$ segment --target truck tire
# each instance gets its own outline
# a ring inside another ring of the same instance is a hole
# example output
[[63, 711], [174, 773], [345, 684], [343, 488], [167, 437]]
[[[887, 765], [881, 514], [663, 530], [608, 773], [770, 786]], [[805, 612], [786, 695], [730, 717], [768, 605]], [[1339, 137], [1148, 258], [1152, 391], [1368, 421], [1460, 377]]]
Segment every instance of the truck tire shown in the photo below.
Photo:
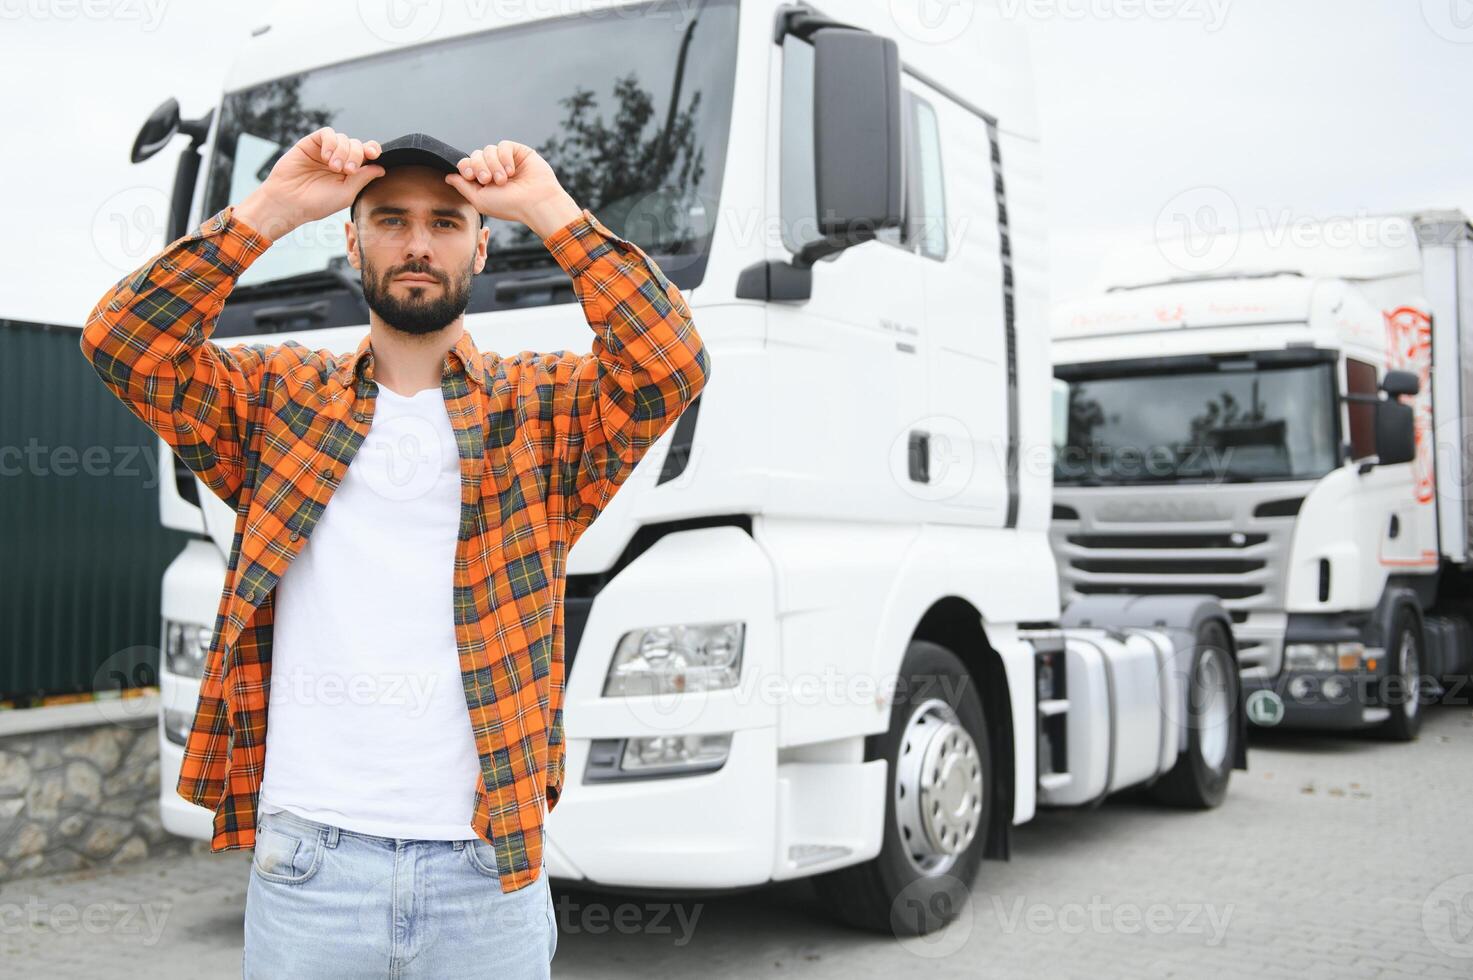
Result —
[[1240, 728], [1238, 713], [1241, 709], [1240, 684], [1237, 665], [1230, 653], [1231, 646], [1226, 626], [1214, 618], [1204, 623], [1197, 637], [1188, 683], [1186, 718], [1187, 722], [1187, 744], [1173, 768], [1150, 786], [1150, 793], [1155, 800], [1168, 805], [1200, 809], [1215, 808], [1224, 800], [1237, 751]]
[[900, 673], [903, 686], [896, 691], [888, 731], [866, 739], [866, 759], [883, 758], [888, 762], [883, 840], [879, 854], [871, 860], [813, 878], [820, 899], [840, 921], [859, 928], [901, 936], [922, 935], [943, 927], [965, 909], [987, 838], [995, 795], [987, 722], [975, 682], [959, 658], [950, 650], [932, 642], [916, 640], [908, 645]]
[[1388, 635], [1389, 641], [1387, 652], [1389, 674], [1384, 678], [1386, 685], [1384, 692], [1391, 714], [1376, 730], [1385, 737], [1397, 741], [1411, 741], [1417, 737], [1422, 724], [1421, 681], [1426, 649], [1425, 638], [1418, 618], [1410, 606], [1403, 604], [1396, 609]]

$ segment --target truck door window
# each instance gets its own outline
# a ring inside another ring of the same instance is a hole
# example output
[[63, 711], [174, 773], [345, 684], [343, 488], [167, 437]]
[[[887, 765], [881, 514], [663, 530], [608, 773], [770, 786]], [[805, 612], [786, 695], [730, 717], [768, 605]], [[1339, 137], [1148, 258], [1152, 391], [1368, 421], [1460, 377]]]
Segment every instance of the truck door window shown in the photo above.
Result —
[[877, 237], [889, 244], [939, 260], [944, 260], [946, 253], [944, 197], [939, 126], [934, 108], [924, 99], [912, 92], [906, 92], [902, 104], [903, 125], [906, 138], [903, 150], [905, 179], [903, 212], [904, 218], [901, 226], [882, 230]]
[[[1350, 400], [1346, 402], [1348, 417], [1351, 458], [1357, 460], [1373, 455], [1376, 450], [1374, 426], [1375, 422], [1375, 406], [1369, 401]], [[1346, 357], [1346, 395], [1364, 395], [1374, 399], [1378, 397], [1377, 367], [1369, 363]]]
[[[780, 191], [781, 230], [784, 247], [796, 254], [809, 243], [819, 239], [816, 210], [814, 130], [814, 54], [812, 45], [789, 34], [783, 40]], [[825, 257], [831, 261], [836, 254]]]
[[914, 142], [919, 152], [919, 171], [921, 188], [914, 227], [919, 231], [916, 240], [921, 255], [943, 261], [947, 251], [944, 187], [939, 127], [936, 114], [932, 106], [922, 98], [915, 97], [912, 118], [916, 131]]
[[[783, 42], [780, 190], [781, 229], [784, 246], [793, 254], [820, 237], [817, 220], [813, 137], [814, 55], [811, 44], [788, 34]], [[912, 91], [904, 91], [902, 100], [903, 168], [905, 176], [902, 225], [878, 230], [876, 240], [939, 260], [946, 256], [944, 196], [939, 125], [933, 106]]]

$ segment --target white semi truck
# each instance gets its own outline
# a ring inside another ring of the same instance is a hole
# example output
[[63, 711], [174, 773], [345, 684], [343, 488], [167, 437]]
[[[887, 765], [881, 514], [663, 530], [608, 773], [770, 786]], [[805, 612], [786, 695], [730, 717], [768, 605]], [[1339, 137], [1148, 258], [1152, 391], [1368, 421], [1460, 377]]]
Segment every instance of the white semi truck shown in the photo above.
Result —
[[[349, 18], [327, 5], [286, 5], [239, 52], [219, 107], [186, 121], [171, 100], [148, 121], [134, 151], [142, 158], [184, 133], [171, 236], [245, 195], [299, 135], [322, 123], [364, 138], [423, 131], [467, 148], [510, 136], [539, 148], [580, 203], [649, 252], [687, 297], [715, 365], [712, 381], [569, 553], [565, 614], [567, 784], [549, 820], [551, 876], [595, 885], [707, 891], [811, 875], [841, 918], [867, 927], [926, 932], [954, 917], [983, 857], [1007, 857], [1011, 830], [1044, 806], [1086, 804], [1133, 785], [1185, 806], [1216, 806], [1245, 754], [1236, 654], [1226, 610], [1212, 598], [1095, 601], [1072, 608], [1064, 630], [1048, 533], [1051, 474], [1028, 450], [1050, 446], [1050, 404], [1043, 199], [1029, 66], [1018, 29], [978, 6], [964, 32], [941, 45], [903, 4], [845, 2], [824, 10], [770, 0], [712, 0], [700, 3], [602, 3], [568, 16], [445, 4], [434, 23]], [[166, 828], [206, 840], [213, 815], [173, 792], [237, 516], [181, 466], [162, 491], [163, 523], [195, 535], [165, 574], [161, 803]], [[280, 241], [242, 276], [214, 328], [214, 343], [281, 342], [351, 350], [368, 327], [360, 291], [343, 259], [341, 215]], [[496, 222], [486, 271], [475, 282], [466, 324], [484, 350], [588, 349], [592, 338], [569, 284], [536, 239]]]
[[1470, 459], [1473, 413], [1473, 231], [1459, 211], [1428, 212], [1313, 222], [1267, 222], [1255, 229], [1160, 242], [1158, 248], [1121, 252], [1107, 265], [1099, 295], [1055, 309], [1053, 355], [1060, 426], [1052, 533], [1065, 598], [1117, 593], [1205, 593], [1218, 597], [1232, 614], [1250, 721], [1265, 726], [1378, 730], [1397, 739], [1415, 738], [1426, 706], [1439, 698], [1466, 704], [1473, 660]]

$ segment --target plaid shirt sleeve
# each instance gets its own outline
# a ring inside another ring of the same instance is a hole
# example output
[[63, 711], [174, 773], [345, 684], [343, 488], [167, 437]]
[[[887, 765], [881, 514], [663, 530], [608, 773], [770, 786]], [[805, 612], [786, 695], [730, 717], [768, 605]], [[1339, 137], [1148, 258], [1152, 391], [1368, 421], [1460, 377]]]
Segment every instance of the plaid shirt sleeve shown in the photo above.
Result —
[[694, 326], [691, 312], [682, 294], [640, 246], [614, 234], [586, 208], [579, 217], [544, 239], [545, 246], [572, 279], [586, 319], [595, 332], [590, 354], [522, 352], [500, 360], [497, 369], [519, 394], [518, 418], [532, 419], [549, 481], [550, 518], [564, 523], [564, 542], [569, 548], [605, 507], [645, 453], [701, 391], [710, 375], [710, 356]]
[[246, 450], [244, 432], [250, 401], [261, 386], [271, 348], [263, 344], [222, 347], [207, 338], [237, 278], [270, 244], [225, 209], [114, 285], [89, 314], [81, 334], [80, 348], [107, 387], [140, 419], [167, 442], [189, 469], [198, 474], [216, 495], [232, 503], [244, 478]]

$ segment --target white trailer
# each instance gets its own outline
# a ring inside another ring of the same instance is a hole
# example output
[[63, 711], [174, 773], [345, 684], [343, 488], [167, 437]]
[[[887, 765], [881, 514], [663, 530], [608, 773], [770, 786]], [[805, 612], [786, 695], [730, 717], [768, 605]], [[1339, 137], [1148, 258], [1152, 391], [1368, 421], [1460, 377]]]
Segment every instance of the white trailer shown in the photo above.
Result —
[[[845, 920], [887, 930], [928, 932], [954, 915], [984, 856], [1007, 857], [1011, 830], [1046, 805], [1080, 805], [1137, 784], [1181, 805], [1215, 806], [1244, 755], [1229, 617], [1214, 599], [1095, 604], [1064, 631], [1048, 532], [1051, 472], [1028, 463], [1030, 447], [1049, 447], [1050, 402], [1043, 197], [1029, 67], [1021, 32], [980, 5], [964, 32], [940, 45], [906, 5], [870, 0], [817, 9], [767, 0], [712, 0], [696, 4], [601, 3], [555, 18], [532, 5], [478, 19], [450, 4], [431, 25], [373, 23], [318, 4], [284, 6], [238, 55], [218, 110], [186, 123], [166, 104], [139, 140], [143, 154], [179, 129], [193, 138], [181, 161], [174, 234], [249, 192], [279, 150], [315, 124], [375, 139], [420, 130], [466, 147], [511, 137], [538, 147], [579, 201], [648, 251], [686, 295], [717, 368], [704, 393], [648, 455], [569, 555], [565, 613], [567, 784], [549, 819], [548, 866], [553, 877], [609, 886], [708, 891], [810, 875]], [[173, 793], [236, 516], [183, 469], [162, 491], [163, 522], [195, 535], [165, 576], [161, 802], [166, 827], [207, 839], [213, 815]], [[352, 349], [367, 321], [341, 250], [340, 218], [300, 232], [253, 264], [221, 312], [214, 338]], [[588, 349], [592, 340], [569, 287], [535, 241], [495, 226], [489, 266], [474, 288], [466, 326], [486, 350]]]
[[[1468, 429], [1473, 412], [1473, 230], [1461, 212], [1428, 212], [1254, 228], [1213, 244], [1199, 241], [1193, 254], [1175, 244], [1116, 258], [1100, 295], [1056, 309], [1054, 355], [1060, 425], [1053, 536], [1065, 598], [1125, 592], [1204, 593], [1218, 597], [1232, 614], [1250, 717], [1255, 724], [1340, 729], [1376, 728], [1400, 740], [1416, 737], [1425, 706], [1438, 696], [1466, 704], [1473, 649], [1470, 531], [1473, 525]], [[1212, 262], [1212, 269], [1167, 268], [1162, 257], [1192, 254]]]

